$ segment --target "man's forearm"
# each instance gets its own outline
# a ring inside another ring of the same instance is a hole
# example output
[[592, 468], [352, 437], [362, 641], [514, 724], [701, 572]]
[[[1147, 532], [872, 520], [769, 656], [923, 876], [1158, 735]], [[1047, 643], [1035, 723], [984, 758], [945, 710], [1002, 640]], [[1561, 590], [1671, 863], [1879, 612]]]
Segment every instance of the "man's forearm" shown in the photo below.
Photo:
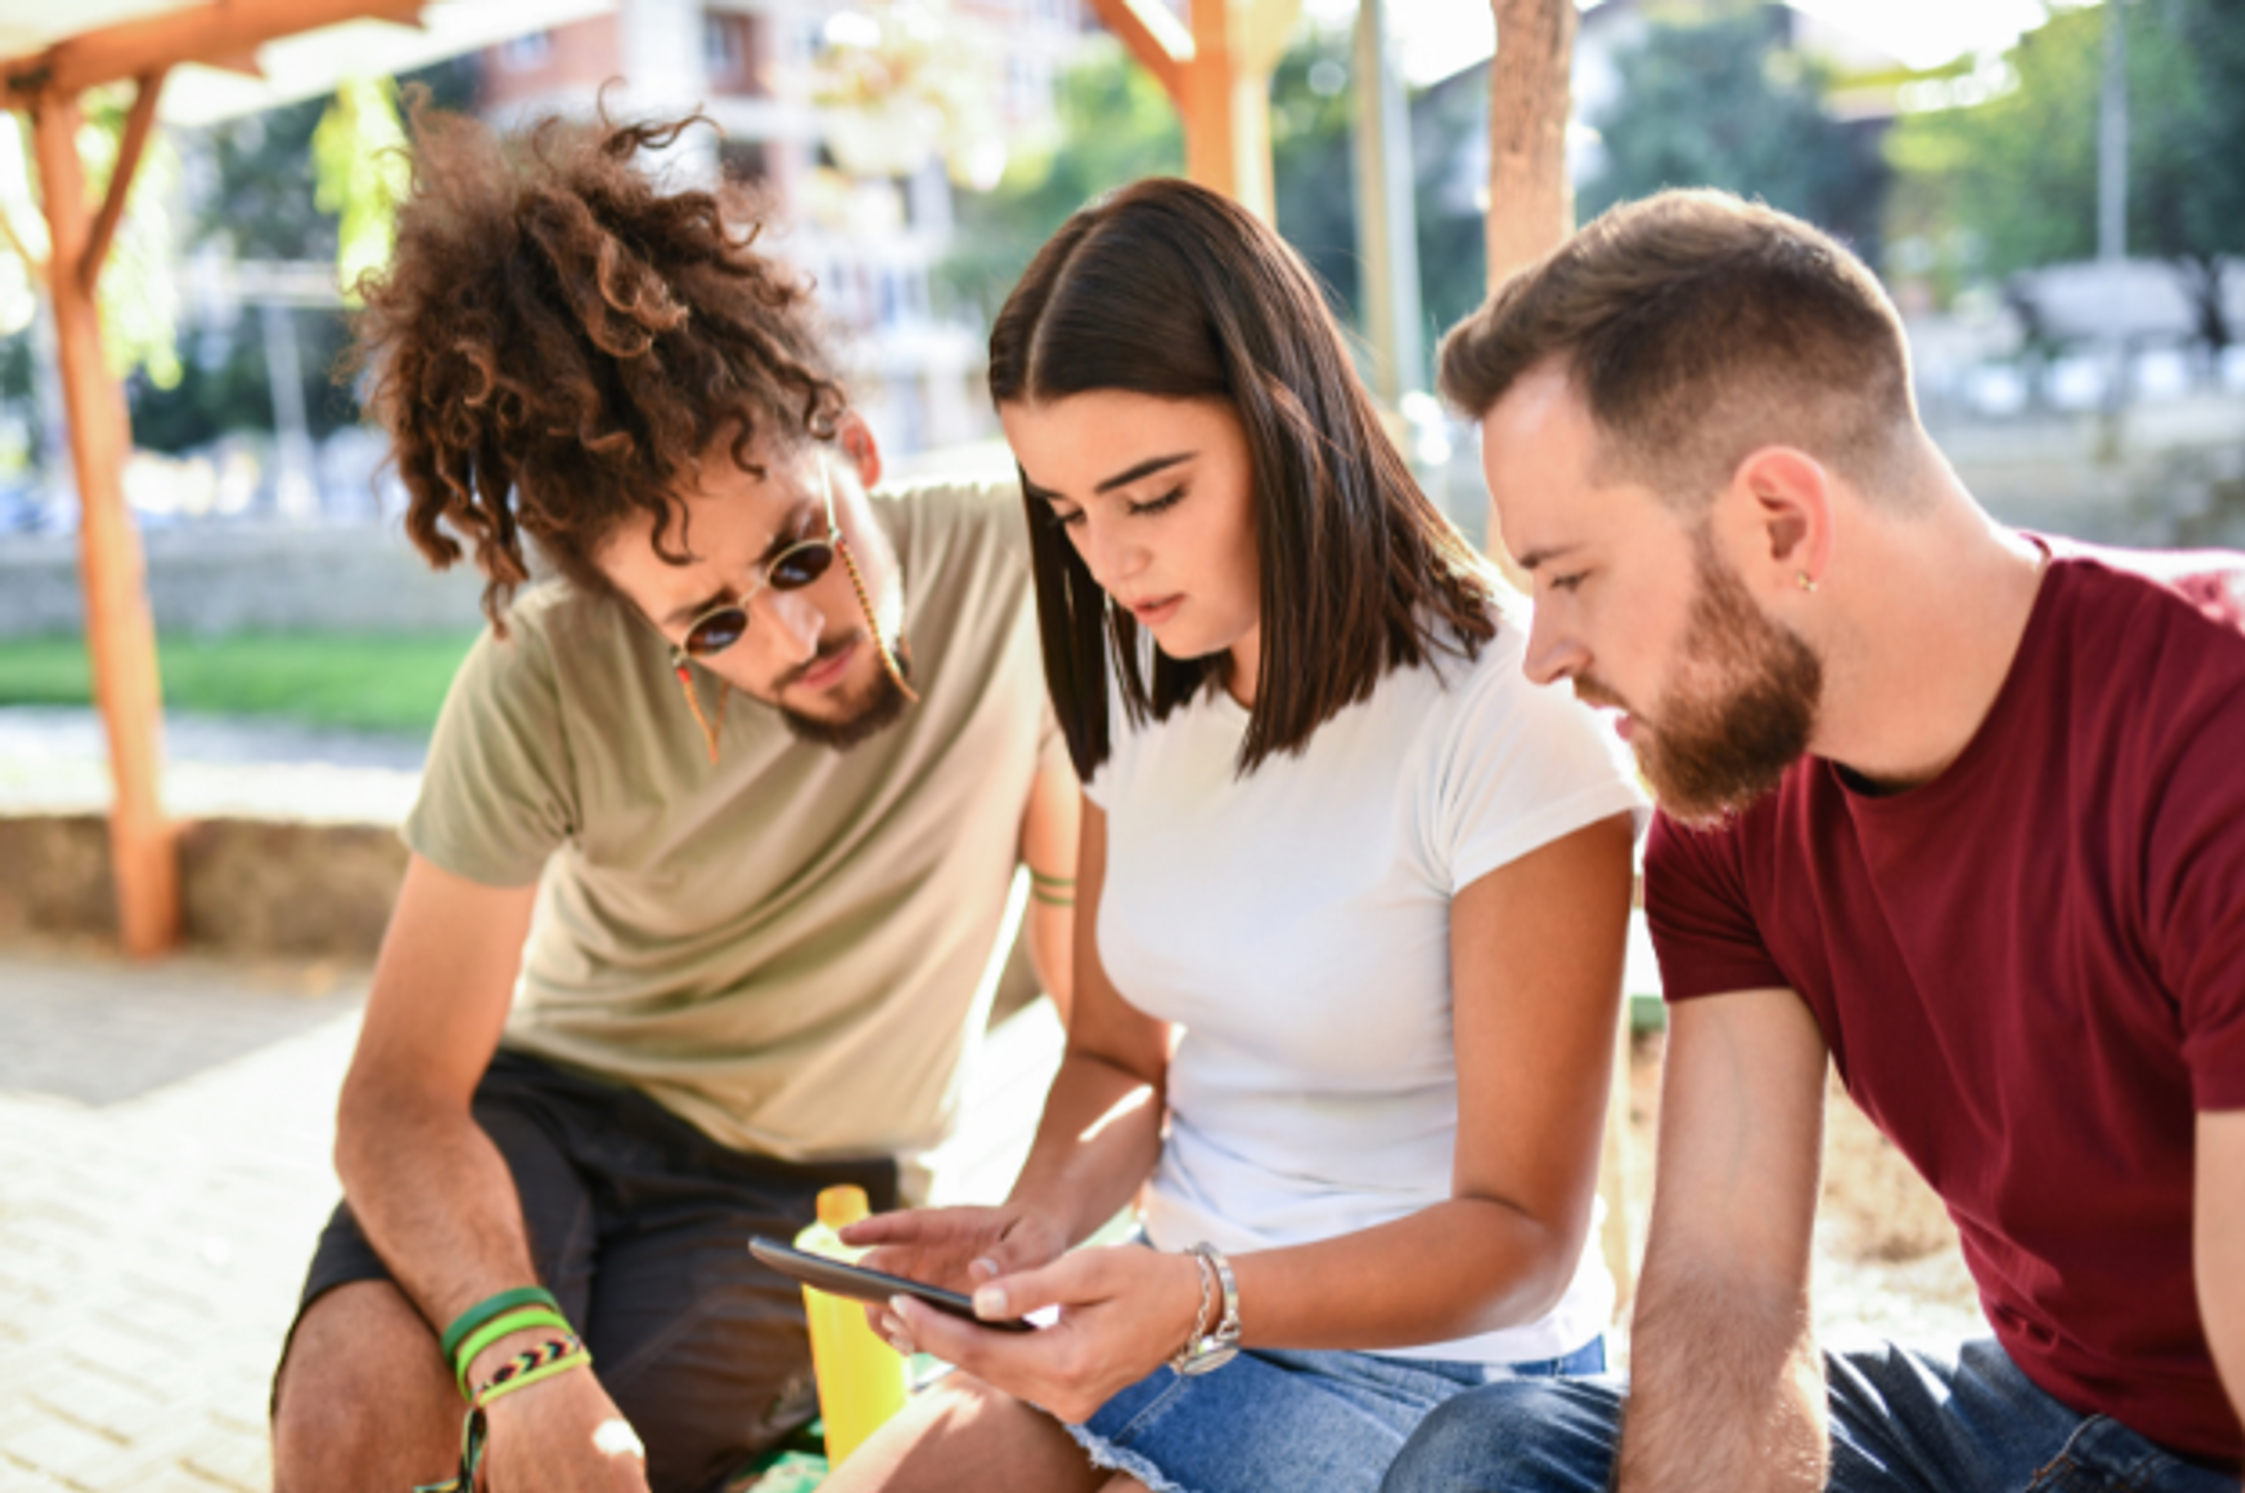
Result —
[[1810, 1330], [1807, 1300], [1774, 1304], [1754, 1291], [1700, 1278], [1661, 1279], [1650, 1261], [1632, 1328], [1632, 1387], [1623, 1427], [1616, 1493], [1819, 1493], [1825, 1485], [1829, 1455], [1822, 1365]]
[[464, 1109], [418, 1095], [347, 1091], [339, 1115], [336, 1161], [352, 1213], [397, 1282], [439, 1332], [463, 1310], [493, 1294], [536, 1281], [513, 1175], [495, 1146]]

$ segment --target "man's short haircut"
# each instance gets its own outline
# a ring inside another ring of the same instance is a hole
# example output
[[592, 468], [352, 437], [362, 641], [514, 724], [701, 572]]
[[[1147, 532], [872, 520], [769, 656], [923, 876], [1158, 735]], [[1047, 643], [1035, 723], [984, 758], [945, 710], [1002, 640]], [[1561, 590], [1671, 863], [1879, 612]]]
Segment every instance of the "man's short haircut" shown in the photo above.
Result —
[[751, 247], [762, 225], [756, 199], [740, 187], [667, 192], [640, 168], [641, 154], [669, 147], [695, 120], [626, 125], [549, 118], [520, 135], [500, 137], [474, 119], [414, 108], [411, 193], [400, 207], [392, 266], [364, 280], [353, 363], [372, 372], [368, 406], [388, 431], [409, 502], [405, 526], [415, 546], [439, 570], [460, 560], [464, 538], [487, 581], [483, 608], [499, 628], [511, 593], [530, 576], [524, 536], [562, 573], [596, 590], [604, 585], [592, 556], [635, 513], [651, 515], [656, 552], [678, 564], [687, 559], [680, 491], [694, 486], [704, 454], [722, 438], [741, 467], [763, 476], [750, 455], [833, 438], [846, 400], [821, 347], [805, 282]]
[[1898, 315], [1872, 272], [1841, 244], [1800, 219], [1719, 191], [1673, 190], [1610, 209], [1541, 261], [1515, 275], [1444, 339], [1439, 355], [1443, 396], [1478, 421], [1524, 374], [1559, 359], [1604, 441], [1599, 463], [1617, 478], [1643, 481], [1681, 508], [1698, 509], [1723, 488], [1746, 455], [1767, 444], [1803, 449], [1873, 495], [1897, 494], [1917, 420], [1905, 339]]

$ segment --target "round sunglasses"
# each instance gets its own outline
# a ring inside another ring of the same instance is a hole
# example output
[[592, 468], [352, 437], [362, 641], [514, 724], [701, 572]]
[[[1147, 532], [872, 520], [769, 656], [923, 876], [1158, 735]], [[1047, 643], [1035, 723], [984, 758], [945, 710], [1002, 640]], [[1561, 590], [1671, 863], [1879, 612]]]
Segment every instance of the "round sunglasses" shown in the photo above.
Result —
[[[825, 576], [838, 556], [842, 561], [885, 673], [907, 701], [917, 703], [919, 696], [906, 679], [895, 650], [884, 637], [871, 600], [836, 517], [832, 472], [823, 455], [819, 461], [827, 532], [789, 545], [767, 562], [753, 584], [737, 599], [718, 603], [697, 614], [689, 623], [681, 643], [673, 647], [672, 659], [682, 682], [688, 683], [688, 698], [699, 719], [701, 709], [692, 691], [686, 658], [705, 659], [730, 649], [747, 634], [751, 618], [749, 603], [765, 588], [783, 592], [802, 590]], [[716, 750], [715, 732], [705, 723], [713, 761]]]
[[689, 623], [681, 646], [692, 657], [705, 658], [724, 652], [744, 637], [750, 624], [749, 602], [765, 588], [784, 593], [803, 589], [821, 579], [831, 568], [841, 540], [838, 530], [833, 529], [830, 509], [828, 534], [798, 541], [774, 556], [744, 594], [734, 600], [721, 602], [700, 613]]

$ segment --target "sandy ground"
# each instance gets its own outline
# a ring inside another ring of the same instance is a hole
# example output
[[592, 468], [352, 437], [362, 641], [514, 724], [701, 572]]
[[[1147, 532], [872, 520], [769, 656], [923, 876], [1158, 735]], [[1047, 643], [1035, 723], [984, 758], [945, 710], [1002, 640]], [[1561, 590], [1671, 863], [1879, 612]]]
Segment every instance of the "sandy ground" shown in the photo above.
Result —
[[[1857, 1109], [1834, 1078], [1828, 1091], [1823, 1182], [1815, 1238], [1812, 1295], [1818, 1337], [1828, 1347], [1848, 1347], [1883, 1338], [1922, 1348], [1947, 1348], [1988, 1331], [1946, 1210], [1913, 1169]], [[1637, 1260], [1641, 1260], [1652, 1187], [1663, 1034], [1641, 1033], [1633, 1045], [1628, 1199]]]

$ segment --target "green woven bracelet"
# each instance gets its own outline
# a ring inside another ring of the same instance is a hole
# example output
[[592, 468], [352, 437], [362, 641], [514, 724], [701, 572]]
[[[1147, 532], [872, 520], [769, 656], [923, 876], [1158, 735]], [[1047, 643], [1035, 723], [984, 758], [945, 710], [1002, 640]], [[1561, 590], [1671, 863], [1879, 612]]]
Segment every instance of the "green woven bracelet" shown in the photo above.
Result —
[[558, 1313], [561, 1305], [551, 1293], [540, 1287], [530, 1286], [503, 1291], [464, 1310], [443, 1333], [440, 1341], [442, 1354], [449, 1361], [455, 1360], [460, 1345], [472, 1332], [502, 1313], [518, 1307], [537, 1305]]
[[557, 1313], [533, 1307], [506, 1313], [476, 1331], [462, 1345], [454, 1363], [457, 1383], [463, 1397], [473, 1398], [467, 1382], [468, 1370], [474, 1359], [485, 1347], [510, 1334], [536, 1327], [552, 1328], [565, 1333], [573, 1332], [571, 1325]]

